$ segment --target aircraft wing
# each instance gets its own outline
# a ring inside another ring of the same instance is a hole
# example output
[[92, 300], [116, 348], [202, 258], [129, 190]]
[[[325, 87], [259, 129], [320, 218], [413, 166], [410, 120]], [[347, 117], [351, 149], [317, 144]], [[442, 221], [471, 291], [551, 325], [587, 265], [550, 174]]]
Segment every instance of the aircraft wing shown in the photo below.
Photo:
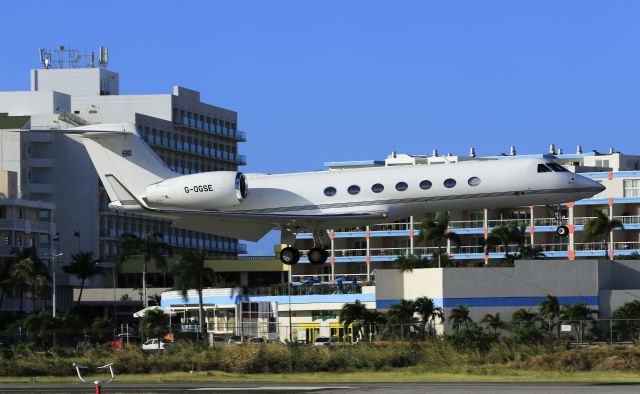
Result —
[[360, 212], [337, 214], [296, 215], [274, 214], [259, 214], [239, 212], [163, 210], [154, 210], [161, 215], [173, 216], [179, 218], [171, 225], [178, 228], [232, 237], [255, 242], [262, 238], [269, 230], [283, 228], [281, 227], [300, 229], [323, 229], [341, 227], [341, 222], [352, 223], [354, 218], [358, 218], [368, 222], [374, 222], [386, 218], [386, 212]]

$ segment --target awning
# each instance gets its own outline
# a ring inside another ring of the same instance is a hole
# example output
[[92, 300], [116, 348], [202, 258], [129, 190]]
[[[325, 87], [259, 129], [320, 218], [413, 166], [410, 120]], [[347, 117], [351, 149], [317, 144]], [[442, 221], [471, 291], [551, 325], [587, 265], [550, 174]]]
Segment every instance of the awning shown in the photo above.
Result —
[[133, 317], [137, 318], [141, 318], [145, 316], [147, 312], [147, 311], [152, 310], [160, 309], [161, 310], [166, 314], [170, 316], [176, 316], [176, 313], [171, 311], [169, 308], [165, 308], [158, 306], [150, 306], [134, 313]]

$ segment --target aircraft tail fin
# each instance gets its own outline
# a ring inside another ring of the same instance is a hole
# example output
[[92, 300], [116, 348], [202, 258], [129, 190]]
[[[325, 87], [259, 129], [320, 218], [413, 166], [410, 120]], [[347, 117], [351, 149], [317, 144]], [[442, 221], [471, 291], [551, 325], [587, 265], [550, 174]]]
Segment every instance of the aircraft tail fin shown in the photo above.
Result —
[[179, 175], [171, 170], [142, 139], [134, 125], [130, 124], [98, 124], [69, 129], [66, 133], [79, 135], [106, 190], [111, 201], [117, 205], [126, 196], [121, 187], [106, 175], [113, 175], [135, 196], [141, 199], [145, 196], [147, 186]]

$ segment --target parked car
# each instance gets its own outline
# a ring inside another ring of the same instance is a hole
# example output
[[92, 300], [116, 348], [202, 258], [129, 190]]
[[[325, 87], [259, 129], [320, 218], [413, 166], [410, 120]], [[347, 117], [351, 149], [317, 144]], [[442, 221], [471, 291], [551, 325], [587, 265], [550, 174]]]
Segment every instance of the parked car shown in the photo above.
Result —
[[231, 336], [230, 338], [229, 336], [228, 343], [231, 344], [241, 344], [242, 342], [242, 337], [240, 336]]
[[337, 346], [343, 346], [348, 344], [341, 339], [342, 338], [336, 337], [318, 337], [313, 343], [314, 346], [326, 346], [330, 347]]
[[268, 342], [264, 337], [252, 337], [247, 341], [250, 343], [264, 344]]
[[155, 338], [148, 339], [148, 340], [142, 344], [142, 349], [145, 350], [164, 350], [172, 347], [172, 343], [167, 341], [163, 339]]

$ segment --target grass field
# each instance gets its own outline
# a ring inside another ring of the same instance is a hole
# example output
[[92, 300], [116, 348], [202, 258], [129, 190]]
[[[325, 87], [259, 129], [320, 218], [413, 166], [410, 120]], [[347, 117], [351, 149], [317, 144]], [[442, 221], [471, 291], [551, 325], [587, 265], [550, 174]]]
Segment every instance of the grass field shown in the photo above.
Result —
[[[363, 382], [605, 382], [612, 383], [633, 382], [640, 383], [640, 375], [635, 373], [600, 371], [564, 373], [555, 372], [514, 370], [496, 374], [483, 370], [453, 373], [449, 372], [426, 371], [420, 367], [410, 367], [386, 371], [373, 371], [342, 373], [318, 372], [320, 373], [250, 374], [226, 373], [217, 371], [211, 372], [198, 372], [194, 373], [180, 372], [161, 374], [140, 374], [118, 375], [116, 370], [116, 381], [130, 383], [151, 383], [164, 382], [169, 383], [192, 382], [305, 382], [332, 383]], [[78, 378], [72, 376], [60, 377], [38, 376], [40, 377], [0, 377], [0, 383], [71, 383], [78, 382]], [[95, 379], [105, 379], [105, 376], [96, 376]]]

